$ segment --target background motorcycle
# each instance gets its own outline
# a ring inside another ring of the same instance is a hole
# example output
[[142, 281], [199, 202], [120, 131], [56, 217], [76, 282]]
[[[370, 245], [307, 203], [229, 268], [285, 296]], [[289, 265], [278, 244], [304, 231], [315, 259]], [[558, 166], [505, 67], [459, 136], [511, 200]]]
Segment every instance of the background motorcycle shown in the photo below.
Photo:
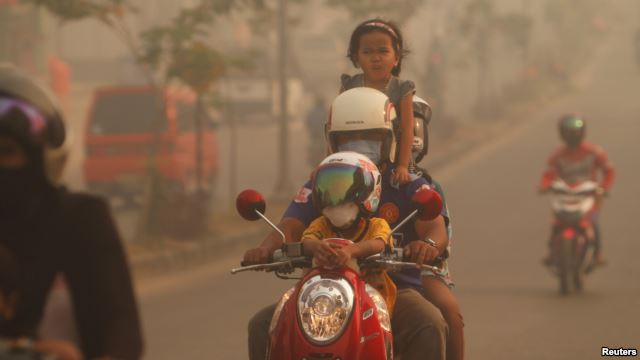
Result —
[[[417, 267], [416, 263], [402, 261], [403, 256], [402, 249], [389, 247], [383, 252], [358, 261], [353, 258], [349, 266], [333, 269], [313, 266], [311, 257], [304, 256], [301, 242], [289, 243], [285, 241], [282, 249], [275, 252], [270, 263], [246, 266], [230, 270], [232, 274], [248, 270], [273, 271], [279, 278], [290, 279], [289, 275], [296, 269], [310, 269], [293, 288], [286, 291], [277, 305], [270, 326], [270, 347], [268, 351], [268, 359], [289, 360], [309, 359], [394, 360], [390, 313], [381, 294], [360, 277], [360, 270], [398, 270], [409, 267]], [[254, 190], [245, 190], [238, 197], [236, 203], [239, 214], [249, 221], [262, 218], [284, 237], [283, 233], [263, 215], [266, 207], [263, 197]], [[421, 190], [414, 195], [414, 202], [418, 208], [398, 225], [392, 233], [415, 216], [427, 220], [433, 219], [440, 214], [442, 202], [438, 194], [430, 190]], [[353, 243], [347, 239], [324, 239], [339, 247]], [[421, 267], [432, 269], [428, 264]]]
[[561, 180], [557, 180], [552, 183], [550, 190], [552, 194], [551, 203], [554, 216], [552, 243], [552, 251], [553, 269], [559, 279], [559, 290], [561, 294], [568, 294], [572, 285], [575, 291], [580, 291], [583, 287], [583, 274], [592, 271], [591, 266], [585, 266], [585, 260], [588, 247], [593, 240], [594, 234], [593, 224], [590, 216], [596, 205], [596, 198], [600, 190], [599, 186], [596, 182], [588, 181], [570, 185]]

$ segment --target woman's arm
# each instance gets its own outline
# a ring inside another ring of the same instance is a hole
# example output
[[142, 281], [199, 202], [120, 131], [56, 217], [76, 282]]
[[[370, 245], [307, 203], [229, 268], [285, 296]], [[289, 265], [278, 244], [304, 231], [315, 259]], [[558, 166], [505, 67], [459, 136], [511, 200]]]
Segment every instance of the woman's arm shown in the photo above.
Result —
[[[415, 220], [415, 229], [419, 240], [414, 240], [404, 247], [404, 254], [410, 257], [412, 262], [419, 264], [430, 262], [442, 254], [448, 247], [449, 241], [444, 219], [442, 215], [431, 221]], [[435, 242], [434, 246], [422, 240], [430, 239]]]

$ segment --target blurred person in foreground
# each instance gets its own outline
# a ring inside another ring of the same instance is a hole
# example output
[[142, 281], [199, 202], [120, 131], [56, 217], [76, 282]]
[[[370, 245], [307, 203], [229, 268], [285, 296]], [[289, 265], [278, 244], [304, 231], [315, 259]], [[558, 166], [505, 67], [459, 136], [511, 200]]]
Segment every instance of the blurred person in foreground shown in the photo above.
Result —
[[[43, 360], [78, 360], [81, 358], [78, 350], [71, 344], [65, 341], [47, 340], [36, 340], [26, 337], [0, 337], [0, 359], [13, 360], [24, 359]], [[24, 277], [13, 255], [4, 247], [0, 245], [0, 332], [9, 327], [14, 318], [23, 298], [22, 289], [24, 286]]]
[[[591, 266], [600, 266], [606, 264], [601, 252], [601, 239], [598, 221], [602, 195], [606, 196], [613, 182], [614, 176], [614, 169], [604, 148], [584, 140], [586, 133], [586, 122], [580, 114], [567, 114], [560, 118], [558, 125], [559, 134], [564, 144], [553, 152], [548, 161], [548, 166], [541, 179], [539, 191], [546, 192], [551, 186], [554, 180], [559, 178], [570, 185], [588, 181], [597, 181], [599, 171], [601, 175], [599, 198], [596, 203], [595, 209], [591, 214], [591, 220], [593, 224], [594, 234], [593, 244], [594, 248], [593, 256], [591, 260]], [[549, 252], [543, 260], [544, 264], [548, 266], [553, 264], [551, 253], [551, 244], [556, 229], [552, 229], [552, 233], [549, 242]]]
[[40, 86], [13, 67], [0, 65], [0, 243], [13, 253], [26, 278], [22, 301], [11, 323], [1, 331], [0, 336], [35, 338], [37, 328], [42, 319], [44, 305], [57, 273], [63, 275], [69, 287], [79, 338], [79, 347], [85, 359], [140, 359], [143, 347], [138, 312], [129, 271], [121, 241], [105, 201], [94, 196], [70, 192], [58, 184], [67, 155], [68, 142], [62, 117], [51, 96]]

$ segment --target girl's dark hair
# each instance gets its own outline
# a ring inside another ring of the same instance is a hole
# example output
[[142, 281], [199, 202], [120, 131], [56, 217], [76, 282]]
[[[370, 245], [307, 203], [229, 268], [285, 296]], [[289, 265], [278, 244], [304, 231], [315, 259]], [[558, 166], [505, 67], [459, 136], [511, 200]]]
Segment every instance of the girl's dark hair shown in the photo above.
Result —
[[404, 48], [402, 33], [395, 23], [378, 18], [374, 18], [360, 23], [353, 31], [350, 39], [347, 57], [350, 59], [354, 66], [358, 67], [357, 60], [357, 55], [359, 48], [360, 38], [364, 35], [376, 31], [382, 32], [388, 35], [392, 40], [392, 44], [398, 58], [398, 63], [392, 70], [392, 75], [399, 76], [401, 69], [402, 59], [410, 52]]

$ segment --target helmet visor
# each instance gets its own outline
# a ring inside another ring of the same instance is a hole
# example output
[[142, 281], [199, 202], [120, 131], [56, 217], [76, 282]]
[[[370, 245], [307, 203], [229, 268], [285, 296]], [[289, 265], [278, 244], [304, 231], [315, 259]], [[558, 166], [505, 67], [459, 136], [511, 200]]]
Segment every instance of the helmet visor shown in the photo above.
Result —
[[365, 176], [364, 172], [359, 168], [354, 166], [336, 165], [329, 164], [320, 168], [316, 174], [314, 188], [317, 194], [317, 198], [320, 202], [320, 209], [329, 206], [334, 206], [350, 202], [358, 202], [366, 197], [372, 190], [374, 186], [374, 182], [372, 176]]
[[581, 142], [584, 136], [584, 127], [581, 122], [578, 126], [566, 126], [561, 129], [561, 136], [564, 141], [570, 146], [574, 146]]
[[38, 109], [26, 102], [10, 97], [0, 96], [0, 128], [7, 128], [16, 132], [20, 135], [25, 135], [31, 138], [41, 137], [46, 127], [46, 118]]

